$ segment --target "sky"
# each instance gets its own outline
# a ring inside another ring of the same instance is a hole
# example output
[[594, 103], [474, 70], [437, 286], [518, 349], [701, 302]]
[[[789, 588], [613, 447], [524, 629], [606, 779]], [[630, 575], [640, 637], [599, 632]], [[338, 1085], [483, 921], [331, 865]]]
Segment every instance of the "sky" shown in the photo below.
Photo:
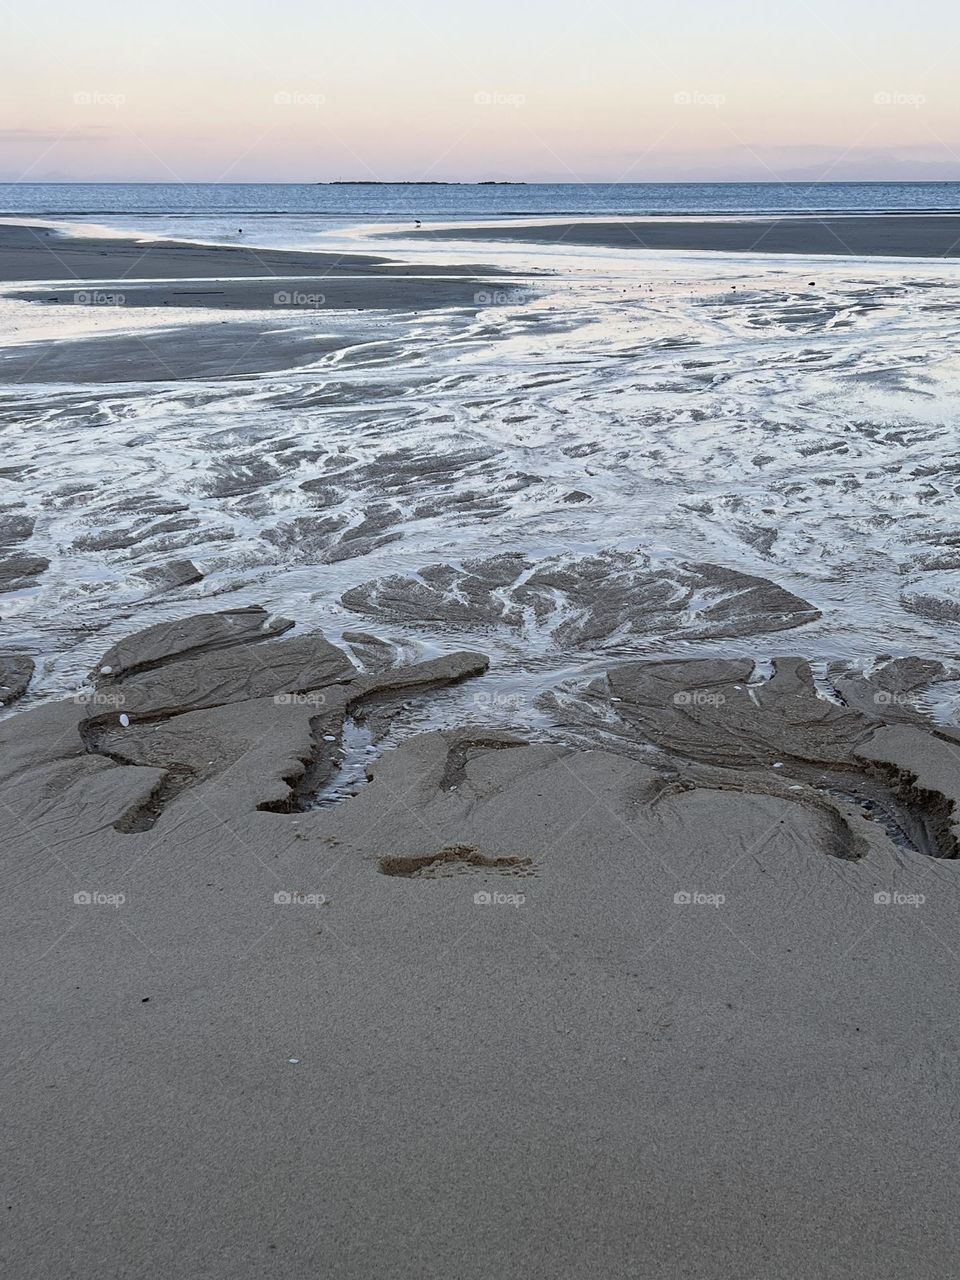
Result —
[[486, 0], [468, 5], [457, 0], [278, 0], [170, 0], [148, 6], [141, 0], [46, 0], [42, 6], [7, 6], [0, 92], [0, 181], [292, 181], [352, 180], [700, 181], [960, 179], [960, 7], [952, 0], [766, 0], [658, 0]]

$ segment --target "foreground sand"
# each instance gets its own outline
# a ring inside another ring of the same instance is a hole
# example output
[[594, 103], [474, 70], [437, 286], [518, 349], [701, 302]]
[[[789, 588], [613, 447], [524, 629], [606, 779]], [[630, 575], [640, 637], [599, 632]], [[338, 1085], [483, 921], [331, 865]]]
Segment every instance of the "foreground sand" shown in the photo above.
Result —
[[[957, 735], [931, 729], [912, 708], [912, 691], [940, 675], [937, 663], [886, 662], [872, 679], [837, 676], [846, 706], [816, 698], [806, 663], [782, 660], [768, 684], [748, 691], [749, 661], [622, 664], [586, 691], [570, 725], [615, 717], [627, 751], [649, 742], [643, 760], [469, 727], [415, 737], [377, 762], [372, 783], [336, 807], [299, 810], [336, 770], [347, 711], [384, 724], [399, 700], [484, 674], [487, 659], [464, 651], [411, 667], [388, 666], [374, 637], [357, 637], [367, 673], [318, 634], [284, 636], [291, 624], [252, 608], [162, 624], [111, 648], [78, 698], [13, 715], [0, 724], [5, 1012], [4, 1108], [12, 1139], [3, 1252], [9, 1274], [90, 1277], [510, 1277], [942, 1277], [952, 1273], [960, 1232], [945, 1192], [956, 1176]], [[897, 844], [856, 798], [875, 789], [883, 811], [912, 814], [917, 840]], [[22, 693], [30, 669], [8, 657], [2, 679]]]
[[711, 251], [717, 252], [839, 256], [960, 257], [960, 215], [886, 215], [813, 218], [745, 218], [734, 222], [722, 219], [626, 219], [544, 224], [490, 224], [486, 226], [450, 228], [419, 233], [437, 239], [468, 240], [511, 240], [548, 244], [559, 243], [603, 248]]

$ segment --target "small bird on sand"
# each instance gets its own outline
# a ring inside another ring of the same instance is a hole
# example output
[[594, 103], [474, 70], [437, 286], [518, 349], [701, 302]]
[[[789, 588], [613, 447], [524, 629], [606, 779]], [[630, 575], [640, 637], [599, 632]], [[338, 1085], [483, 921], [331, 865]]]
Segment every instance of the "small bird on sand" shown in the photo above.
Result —
[[422, 224], [423, 223], [419, 220], [415, 220], [415, 225], [417, 229], [421, 228]]

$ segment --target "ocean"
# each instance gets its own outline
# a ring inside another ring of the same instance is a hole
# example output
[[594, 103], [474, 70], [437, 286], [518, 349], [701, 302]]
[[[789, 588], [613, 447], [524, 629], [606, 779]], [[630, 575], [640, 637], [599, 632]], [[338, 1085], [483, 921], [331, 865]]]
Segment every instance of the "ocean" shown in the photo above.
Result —
[[218, 240], [232, 236], [242, 222], [246, 238], [268, 247], [306, 247], [333, 231], [358, 224], [463, 221], [513, 217], [563, 217], [782, 214], [812, 216], [843, 213], [960, 212], [960, 182], [913, 183], [673, 183], [625, 184], [119, 184], [0, 184], [0, 216], [29, 216], [97, 225], [159, 237]]

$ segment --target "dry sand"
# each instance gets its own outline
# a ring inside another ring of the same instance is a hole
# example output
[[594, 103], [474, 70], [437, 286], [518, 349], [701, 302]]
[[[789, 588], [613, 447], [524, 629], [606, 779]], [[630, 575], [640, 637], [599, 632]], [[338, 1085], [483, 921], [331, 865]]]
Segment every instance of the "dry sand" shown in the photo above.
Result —
[[943, 672], [887, 662], [871, 680], [835, 673], [851, 694], [848, 708], [817, 699], [806, 664], [784, 660], [762, 691], [744, 692], [751, 663], [629, 663], [584, 690], [571, 729], [598, 712], [620, 722], [625, 752], [589, 751], [484, 729], [425, 734], [384, 755], [355, 799], [328, 808], [301, 809], [337, 770], [347, 714], [389, 719], [398, 699], [432, 696], [452, 680], [483, 679], [486, 658], [468, 652], [362, 675], [336, 646], [251, 609], [163, 624], [113, 646], [78, 699], [27, 710], [0, 723], [5, 1026], [4, 1109], [10, 1134], [3, 1253], [9, 1275], [180, 1277], [540, 1277], [945, 1277], [952, 1274], [960, 1235], [947, 1195], [957, 1173], [957, 864], [891, 839], [891, 816], [908, 809], [942, 855], [955, 852], [956, 736], [932, 729], [908, 707], [910, 692]]
[[424, 231], [418, 234], [436, 239], [491, 241], [504, 240], [623, 249], [691, 250], [712, 252], [844, 256], [882, 256], [952, 258], [960, 256], [960, 215], [888, 215], [815, 218], [673, 219], [570, 222], [543, 224], [495, 224]]

